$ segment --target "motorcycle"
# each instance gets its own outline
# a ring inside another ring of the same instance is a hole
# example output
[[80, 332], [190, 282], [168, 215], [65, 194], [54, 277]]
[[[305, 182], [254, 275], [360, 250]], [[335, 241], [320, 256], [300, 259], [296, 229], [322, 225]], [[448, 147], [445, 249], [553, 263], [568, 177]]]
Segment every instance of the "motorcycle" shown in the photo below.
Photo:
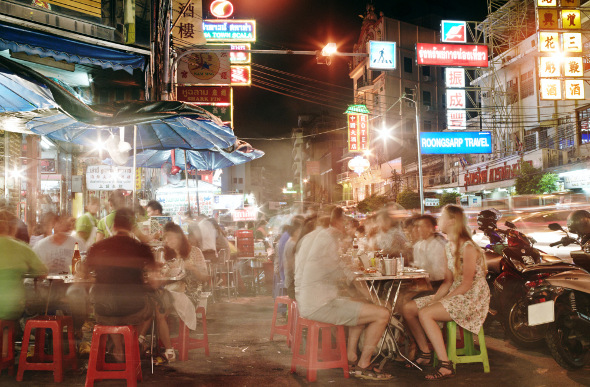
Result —
[[[571, 370], [581, 368], [590, 363], [590, 272], [590, 245], [588, 236], [573, 238], [567, 234], [558, 242], [551, 244], [553, 246], [567, 245], [573, 243], [578, 243], [583, 249], [579, 251], [572, 251], [570, 254], [575, 264], [583, 267], [575, 267], [570, 270], [552, 275], [542, 280], [540, 284], [529, 291], [528, 297], [529, 301], [528, 312], [529, 325], [544, 326], [546, 331], [545, 340], [553, 357], [559, 365], [566, 369]], [[549, 225], [550, 230], [560, 230], [565, 232], [559, 224], [554, 223]]]

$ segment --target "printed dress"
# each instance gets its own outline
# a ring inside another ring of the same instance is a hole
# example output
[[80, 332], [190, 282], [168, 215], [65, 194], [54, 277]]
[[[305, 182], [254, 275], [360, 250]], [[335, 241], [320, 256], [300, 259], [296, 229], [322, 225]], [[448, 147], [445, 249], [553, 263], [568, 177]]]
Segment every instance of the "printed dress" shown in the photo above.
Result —
[[[464, 295], [456, 295], [450, 298], [444, 297], [439, 301], [455, 322], [463, 328], [477, 335], [488, 313], [490, 298], [490, 292], [485, 277], [485, 272], [482, 266], [483, 254], [479, 254], [476, 261], [476, 270], [471, 288]], [[449, 293], [458, 287], [462, 281], [462, 276], [455, 276], [454, 269], [454, 258], [450, 248], [450, 244], [446, 244], [446, 252], [449, 270], [453, 273], [454, 279], [451, 287]], [[428, 296], [414, 299], [419, 309], [420, 309], [432, 303], [433, 296]], [[459, 251], [460, 260], [462, 265], [465, 246], [469, 243], [474, 245], [473, 241], [466, 241], [461, 247]]]

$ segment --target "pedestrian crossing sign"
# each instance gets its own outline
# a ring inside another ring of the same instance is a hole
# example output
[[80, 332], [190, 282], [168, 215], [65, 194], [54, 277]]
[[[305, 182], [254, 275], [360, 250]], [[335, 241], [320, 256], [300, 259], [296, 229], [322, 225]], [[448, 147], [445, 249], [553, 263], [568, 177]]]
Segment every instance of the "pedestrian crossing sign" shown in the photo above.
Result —
[[396, 51], [396, 42], [376, 41], [369, 41], [369, 50], [370, 54], [369, 57], [370, 63], [369, 68], [372, 70], [394, 70], [396, 67], [397, 58]]

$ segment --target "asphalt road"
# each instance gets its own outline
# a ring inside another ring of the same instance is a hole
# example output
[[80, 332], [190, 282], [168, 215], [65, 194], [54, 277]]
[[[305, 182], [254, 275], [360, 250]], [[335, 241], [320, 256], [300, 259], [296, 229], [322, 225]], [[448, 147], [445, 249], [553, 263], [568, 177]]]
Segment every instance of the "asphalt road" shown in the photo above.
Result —
[[[295, 374], [290, 373], [291, 356], [284, 337], [278, 335], [273, 342], [269, 341], [270, 324], [272, 315], [273, 301], [270, 296], [240, 297], [241, 298], [209, 305], [208, 324], [210, 347], [210, 356], [206, 358], [202, 349], [191, 350], [189, 361], [173, 363], [169, 366], [158, 366], [152, 376], [148, 360], [143, 363], [143, 381], [138, 386], [296, 386], [308, 384], [302, 372]], [[486, 340], [492, 372], [485, 374], [481, 365], [473, 364], [458, 365], [456, 378], [435, 383], [441, 386], [528, 386], [532, 387], [553, 386], [590, 386], [590, 367], [576, 371], [566, 371], [555, 362], [546, 348], [531, 350], [519, 350], [506, 340], [498, 323], [486, 325]], [[395, 380], [388, 382], [373, 382], [354, 378], [344, 379], [342, 370], [331, 370], [319, 371], [316, 386], [375, 386], [380, 385], [413, 386], [426, 384], [420, 371], [406, 370], [388, 363], [384, 370], [395, 375]], [[4, 370], [0, 378], [0, 386], [83, 386], [85, 379], [85, 371], [66, 372], [63, 383], [54, 383], [51, 373], [42, 371], [26, 371], [23, 382], [17, 383], [13, 376], [8, 376]], [[96, 386], [124, 386], [124, 381], [101, 381]]]

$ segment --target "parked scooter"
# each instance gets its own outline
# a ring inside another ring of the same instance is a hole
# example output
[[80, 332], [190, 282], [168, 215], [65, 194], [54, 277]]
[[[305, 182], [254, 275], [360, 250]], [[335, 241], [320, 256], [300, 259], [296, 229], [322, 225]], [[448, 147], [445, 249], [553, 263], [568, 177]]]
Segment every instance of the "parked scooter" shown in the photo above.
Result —
[[566, 232], [566, 236], [552, 246], [567, 245], [573, 243], [581, 244], [582, 250], [569, 253], [576, 264], [586, 268], [579, 267], [565, 272], [555, 274], [543, 280], [540, 285], [532, 288], [528, 295], [530, 304], [528, 310], [529, 325], [546, 326], [546, 332], [545, 339], [552, 355], [559, 365], [568, 370], [578, 369], [590, 363], [590, 275], [587, 270], [590, 269], [590, 214], [586, 211], [576, 211], [568, 217], [568, 231], [578, 234], [578, 238], [572, 238], [559, 224], [555, 223], [549, 225], [550, 230], [561, 230]]

